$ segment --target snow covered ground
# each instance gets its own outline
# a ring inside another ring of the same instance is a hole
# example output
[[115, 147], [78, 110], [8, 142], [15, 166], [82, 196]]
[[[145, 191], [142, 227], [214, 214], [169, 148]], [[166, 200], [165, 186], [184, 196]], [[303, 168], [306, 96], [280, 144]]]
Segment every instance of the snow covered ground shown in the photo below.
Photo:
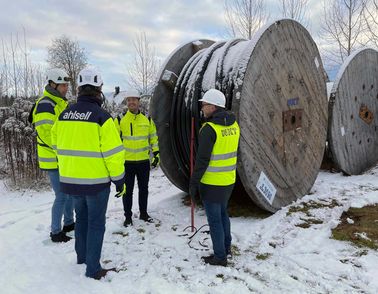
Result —
[[[100, 282], [84, 277], [85, 265], [77, 265], [73, 241], [63, 244], [54, 244], [49, 239], [50, 210], [53, 198], [52, 193], [31, 191], [15, 192], [6, 191], [4, 184], [0, 181], [0, 293], [7, 293], [198, 293], [378, 293], [378, 251], [355, 247], [351, 244], [330, 239], [331, 229], [335, 227], [342, 212], [351, 206], [360, 207], [370, 203], [378, 203], [378, 167], [361, 176], [345, 177], [340, 174], [320, 173], [311, 193], [292, 205], [298, 206], [301, 202], [336, 203], [340, 206], [317, 208], [310, 211], [312, 217], [323, 222], [306, 229], [295, 226], [310, 217], [300, 211], [287, 215], [290, 206], [265, 219], [239, 217], [231, 219], [234, 250], [235, 254], [228, 268], [208, 266], [202, 263], [199, 257], [210, 253], [189, 248], [187, 236], [180, 236], [184, 228], [190, 224], [190, 208], [181, 203], [184, 195], [168, 181], [160, 170], [153, 171], [151, 176], [149, 210], [151, 215], [158, 220], [155, 224], [147, 224], [134, 217], [134, 227], [124, 228], [122, 202], [111, 195], [107, 215], [107, 224], [101, 261], [105, 267], [117, 267], [121, 272], [110, 274]], [[196, 209], [196, 227], [207, 223], [203, 209]], [[198, 233], [192, 243], [199, 249], [198, 240], [210, 244], [206, 234]], [[134, 213], [138, 210], [134, 198]]]

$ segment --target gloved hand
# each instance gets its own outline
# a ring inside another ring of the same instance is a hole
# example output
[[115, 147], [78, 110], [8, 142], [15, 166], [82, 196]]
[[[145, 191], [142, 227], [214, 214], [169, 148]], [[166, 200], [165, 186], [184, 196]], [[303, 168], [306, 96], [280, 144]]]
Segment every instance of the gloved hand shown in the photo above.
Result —
[[151, 166], [154, 168], [158, 167], [157, 166], [160, 162], [160, 158], [159, 151], [156, 151], [154, 152], [153, 153], [154, 156], [151, 164]]
[[194, 202], [199, 192], [199, 188], [198, 185], [194, 184], [191, 184], [189, 187], [189, 194], [193, 202]]
[[116, 199], [117, 198], [123, 197], [126, 193], [126, 185], [124, 182], [123, 184], [116, 186], [116, 189], [117, 193], [115, 195]]

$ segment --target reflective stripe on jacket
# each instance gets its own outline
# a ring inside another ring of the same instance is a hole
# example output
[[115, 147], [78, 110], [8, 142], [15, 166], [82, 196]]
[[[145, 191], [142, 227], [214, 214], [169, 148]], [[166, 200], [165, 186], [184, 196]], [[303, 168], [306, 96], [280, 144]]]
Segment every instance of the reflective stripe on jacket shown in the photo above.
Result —
[[237, 152], [240, 134], [240, 130], [236, 120], [232, 125], [226, 126], [215, 124], [211, 122], [204, 123], [212, 127], [216, 133], [216, 140], [212, 150], [211, 157], [207, 168], [200, 181], [201, 183], [210, 185], [225, 186], [230, 185], [235, 183], [236, 175]]
[[150, 160], [150, 152], [159, 151], [158, 140], [156, 129], [154, 122], [143, 114], [139, 112], [138, 114], [134, 114], [129, 111], [127, 111], [125, 115], [121, 115], [115, 119], [116, 128], [117, 128], [122, 139], [125, 150], [125, 161], [134, 161], [132, 162]]
[[33, 113], [33, 121], [37, 134], [37, 149], [39, 168], [49, 170], [58, 168], [56, 156], [52, 148], [51, 139], [51, 129], [54, 123], [62, 111], [67, 107], [68, 103], [63, 97], [55, 96], [60, 94], [50, 86], [46, 86], [42, 97], [37, 100]]
[[61, 188], [62, 192], [77, 195], [89, 195], [97, 192], [109, 185], [111, 181], [117, 185], [123, 181], [124, 175], [124, 149], [113, 121], [112, 117], [98, 105], [94, 98], [88, 97], [79, 97], [77, 103], [63, 111], [54, 125], [52, 129], [52, 139], [53, 147], [56, 152], [59, 164], [59, 168]]

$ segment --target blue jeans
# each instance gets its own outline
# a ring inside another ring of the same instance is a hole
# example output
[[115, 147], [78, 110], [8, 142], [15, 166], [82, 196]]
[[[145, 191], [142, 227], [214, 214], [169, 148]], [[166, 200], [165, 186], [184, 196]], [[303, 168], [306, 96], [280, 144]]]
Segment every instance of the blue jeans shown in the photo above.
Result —
[[70, 195], [60, 192], [59, 171], [57, 170], [49, 170], [48, 173], [51, 185], [55, 193], [55, 199], [52, 208], [51, 230], [52, 234], [57, 234], [61, 232], [62, 228], [61, 224], [63, 215], [64, 215], [64, 225], [66, 226], [70, 225], [74, 222], [73, 211], [73, 205], [72, 198]]
[[214, 255], [216, 259], [223, 260], [227, 258], [227, 253], [230, 252], [232, 239], [230, 229], [230, 222], [228, 214], [227, 209], [228, 200], [222, 203], [216, 202], [210, 202], [204, 200], [203, 202], [205, 209], [210, 230], [211, 239], [213, 244]]
[[86, 263], [86, 276], [93, 278], [102, 268], [100, 264], [100, 260], [105, 230], [106, 214], [107, 207], [110, 191], [110, 187], [108, 187], [94, 195], [89, 195], [85, 196], [81, 195], [72, 195], [74, 203], [76, 215], [75, 236], [75, 249], [77, 256], [77, 263], [80, 264]]

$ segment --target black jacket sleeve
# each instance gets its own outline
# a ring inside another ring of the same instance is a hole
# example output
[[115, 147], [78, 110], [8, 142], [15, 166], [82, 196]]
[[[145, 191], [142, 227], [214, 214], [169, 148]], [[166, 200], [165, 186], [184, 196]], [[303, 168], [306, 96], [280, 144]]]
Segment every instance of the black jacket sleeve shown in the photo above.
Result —
[[198, 151], [196, 155], [196, 159], [192, 176], [190, 180], [190, 186], [198, 186], [202, 177], [206, 170], [209, 164], [213, 147], [216, 141], [216, 134], [212, 127], [206, 124], [201, 130], [199, 136], [199, 142]]

